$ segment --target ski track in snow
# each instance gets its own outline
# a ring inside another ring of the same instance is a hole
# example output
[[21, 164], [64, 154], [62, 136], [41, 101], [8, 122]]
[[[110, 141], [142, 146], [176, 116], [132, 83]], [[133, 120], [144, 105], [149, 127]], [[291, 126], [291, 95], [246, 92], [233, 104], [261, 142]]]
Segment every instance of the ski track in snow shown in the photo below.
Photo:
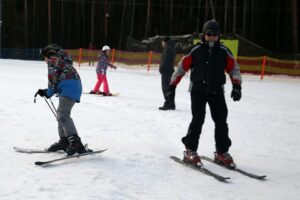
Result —
[[[14, 152], [13, 146], [28, 148], [43, 149], [58, 140], [57, 123], [44, 100], [38, 96], [36, 104], [33, 103], [33, 97], [37, 89], [47, 87], [47, 68], [44, 62], [0, 59], [0, 95], [0, 130], [1, 134], [0, 157], [0, 200], [19, 200], [82, 199], [90, 200], [109, 199], [163, 199], [258, 200], [272, 199], [289, 200], [297, 199], [300, 194], [300, 157], [298, 156], [300, 143], [300, 79], [283, 76], [266, 77], [262, 82], [259, 76], [243, 75], [243, 96], [240, 102], [233, 102], [230, 98], [231, 85], [227, 79], [226, 98], [229, 111], [228, 120], [230, 136], [233, 142], [230, 152], [241, 169], [258, 174], [268, 176], [266, 181], [258, 181], [204, 161], [207, 168], [222, 175], [231, 177], [230, 184], [221, 183], [210, 177], [180, 165], [169, 159], [170, 155], [182, 156], [183, 146], [180, 141], [186, 133], [191, 118], [190, 101], [188, 90], [189, 76], [183, 78], [176, 91], [176, 111], [158, 111], [163, 102], [159, 74], [154, 68], [148, 74], [145, 69], [130, 69], [120, 63], [118, 70], [108, 70], [108, 80], [111, 92], [120, 92], [120, 97], [101, 97], [83, 94], [80, 104], [75, 105], [72, 116], [83, 142], [93, 149], [109, 148], [103, 154], [72, 159], [43, 167], [35, 166], [33, 162], [52, 159], [62, 156], [61, 154], [25, 154]], [[208, 106], [198, 152], [212, 157], [214, 151], [213, 124]], [[96, 81], [95, 68], [84, 65], [78, 71], [82, 79], [84, 91], [88, 92], [93, 88]], [[53, 97], [53, 102], [57, 106], [57, 98]]]

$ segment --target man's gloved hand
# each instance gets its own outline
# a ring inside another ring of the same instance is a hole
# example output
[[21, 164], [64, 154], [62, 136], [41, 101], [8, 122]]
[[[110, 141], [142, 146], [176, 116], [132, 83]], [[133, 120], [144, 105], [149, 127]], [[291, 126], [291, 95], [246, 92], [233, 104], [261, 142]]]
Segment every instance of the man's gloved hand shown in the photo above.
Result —
[[37, 92], [37, 94], [41, 96], [42, 97], [50, 98], [47, 96], [47, 89], [39, 89]]
[[169, 96], [174, 93], [176, 89], [176, 85], [170, 84], [168, 89], [167, 96]]
[[233, 83], [233, 88], [231, 93], [231, 97], [234, 101], [238, 101], [240, 100], [242, 95], [241, 90], [241, 85], [236, 83], [234, 85]]

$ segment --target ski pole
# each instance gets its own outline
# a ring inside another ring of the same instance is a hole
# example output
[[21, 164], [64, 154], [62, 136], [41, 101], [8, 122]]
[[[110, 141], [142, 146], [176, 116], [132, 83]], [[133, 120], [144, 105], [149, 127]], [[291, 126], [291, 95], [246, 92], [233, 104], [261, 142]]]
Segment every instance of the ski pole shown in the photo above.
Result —
[[[47, 101], [46, 97], [44, 97], [44, 99], [50, 109], [55, 117], [55, 118], [57, 118], [57, 114], [56, 113], [58, 112], [56, 110], [55, 107], [54, 108], [51, 107], [48, 101]], [[52, 103], [53, 104], [52, 100], [50, 99], [50, 100]], [[53, 106], [55, 106], [53, 105]]]
[[50, 101], [52, 105], [54, 112], [55, 110], [56, 116], [57, 114], [57, 110], [51, 98], [50, 97]]
[[38, 94], [38, 92], [36, 92], [34, 96], [34, 103], [36, 103], [36, 98]]

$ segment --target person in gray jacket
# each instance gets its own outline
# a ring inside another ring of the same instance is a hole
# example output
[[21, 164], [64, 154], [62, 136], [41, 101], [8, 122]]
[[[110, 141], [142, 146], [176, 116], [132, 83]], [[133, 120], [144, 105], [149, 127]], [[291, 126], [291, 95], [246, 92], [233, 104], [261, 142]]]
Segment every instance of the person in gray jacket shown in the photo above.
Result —
[[164, 49], [162, 53], [159, 69], [159, 71], [161, 75], [162, 91], [164, 96], [165, 101], [163, 106], [158, 108], [161, 110], [174, 110], [176, 109], [175, 104], [175, 92], [171, 94], [168, 94], [168, 91], [172, 75], [174, 71], [174, 63], [176, 56], [175, 46], [174, 42], [169, 38], [171, 37], [164, 37], [162, 41], [162, 46]]

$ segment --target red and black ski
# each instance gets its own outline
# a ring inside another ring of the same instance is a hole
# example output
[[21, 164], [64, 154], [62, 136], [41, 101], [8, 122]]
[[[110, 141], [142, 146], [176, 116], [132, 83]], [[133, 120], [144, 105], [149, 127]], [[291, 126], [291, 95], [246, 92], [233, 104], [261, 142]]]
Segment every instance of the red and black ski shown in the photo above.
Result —
[[188, 167], [189, 167], [197, 171], [201, 172], [205, 174], [213, 177], [219, 181], [223, 182], [227, 182], [228, 179], [230, 179], [230, 177], [224, 177], [209, 170], [203, 167], [200, 167], [184, 161], [184, 160], [181, 159], [175, 156], [170, 156], [170, 158], [176, 162]]
[[204, 155], [200, 156], [201, 158], [202, 159], [207, 161], [218, 165], [224, 168], [234, 171], [238, 172], [246, 176], [256, 179], [261, 180], [263, 180], [268, 176], [264, 175], [258, 175], [251, 173], [247, 172], [236, 167], [234, 168], [230, 168], [220, 164], [214, 161], [213, 159], [206, 156], [202, 156]]

